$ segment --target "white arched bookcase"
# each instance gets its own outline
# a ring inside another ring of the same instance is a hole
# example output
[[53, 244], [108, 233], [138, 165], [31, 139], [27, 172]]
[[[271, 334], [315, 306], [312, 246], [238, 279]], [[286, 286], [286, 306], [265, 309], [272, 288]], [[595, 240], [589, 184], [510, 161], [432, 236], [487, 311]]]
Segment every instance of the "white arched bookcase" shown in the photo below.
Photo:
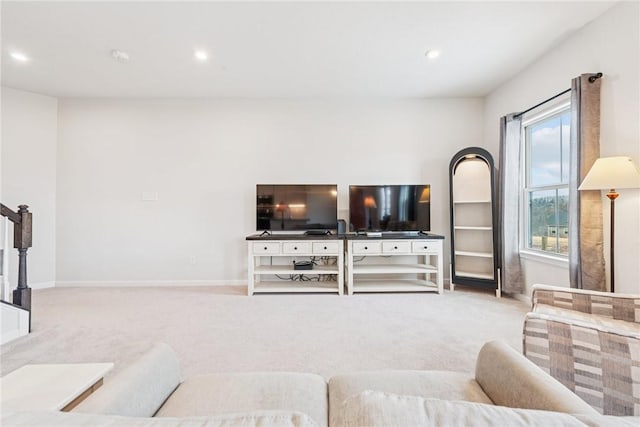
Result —
[[450, 163], [450, 204], [451, 226], [451, 262], [450, 289], [454, 290], [455, 285], [463, 285], [495, 290], [497, 296], [500, 297], [500, 287], [498, 265], [497, 198], [495, 180], [495, 169], [493, 159], [489, 152], [479, 147], [468, 147], [455, 154]]

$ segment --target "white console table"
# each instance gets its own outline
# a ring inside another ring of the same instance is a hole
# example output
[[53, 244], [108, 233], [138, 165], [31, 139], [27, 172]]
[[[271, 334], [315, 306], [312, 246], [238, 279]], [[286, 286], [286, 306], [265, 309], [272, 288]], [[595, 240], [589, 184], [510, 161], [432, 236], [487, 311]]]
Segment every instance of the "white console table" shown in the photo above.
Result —
[[[401, 237], [391, 235], [378, 238], [373, 238], [360, 235], [355, 236], [351, 235], [347, 236], [347, 287], [349, 296], [356, 292], [432, 292], [443, 293], [443, 236], [426, 234]], [[363, 256], [362, 264], [357, 261]], [[406, 262], [409, 257], [412, 261]]]
[[29, 410], [48, 411], [54, 410], [69, 411], [102, 385], [104, 375], [113, 368], [114, 363], [84, 363], [82, 364], [42, 364], [26, 365], [10, 373], [0, 379], [1, 399], [1, 406], [3, 410], [25, 411]]
[[[335, 293], [342, 295], [344, 287], [344, 240], [336, 236], [274, 235], [267, 236], [251, 235], [246, 238], [248, 245], [248, 295], [260, 293]], [[295, 270], [292, 262], [297, 259], [302, 260], [314, 259], [318, 260], [311, 270]], [[276, 276], [291, 276], [302, 275], [310, 280], [294, 280], [280, 279]], [[330, 262], [325, 265], [322, 261], [322, 257], [335, 257], [336, 263]], [[331, 279], [330, 275], [335, 275], [337, 280], [325, 280]]]

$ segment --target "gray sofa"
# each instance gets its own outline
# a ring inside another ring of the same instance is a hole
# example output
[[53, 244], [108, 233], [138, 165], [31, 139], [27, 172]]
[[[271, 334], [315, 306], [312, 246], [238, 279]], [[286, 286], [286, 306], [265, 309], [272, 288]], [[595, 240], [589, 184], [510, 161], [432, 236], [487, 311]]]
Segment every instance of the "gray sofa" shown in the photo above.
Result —
[[90, 396], [70, 413], [2, 413], [2, 425], [93, 426], [244, 426], [327, 426], [334, 427], [448, 425], [638, 425], [639, 418], [604, 417], [561, 384], [506, 344], [495, 341], [484, 345], [478, 356], [475, 376], [463, 373], [435, 371], [392, 371], [358, 372], [335, 376], [327, 380], [315, 374], [278, 372], [210, 374], [181, 380], [178, 360], [172, 349], [165, 344], [159, 344], [118, 374], [105, 379], [104, 385]]

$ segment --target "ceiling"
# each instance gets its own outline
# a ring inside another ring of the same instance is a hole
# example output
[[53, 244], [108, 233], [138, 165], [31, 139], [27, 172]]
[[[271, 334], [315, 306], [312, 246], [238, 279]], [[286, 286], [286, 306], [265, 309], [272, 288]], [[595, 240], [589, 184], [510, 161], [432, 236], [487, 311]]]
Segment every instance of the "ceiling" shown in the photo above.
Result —
[[[543, 53], [610, 8], [615, 2], [478, 2], [181, 2], [52, 2], [2, 1], [2, 85], [57, 97], [353, 97], [366, 96], [401, 97], [457, 97], [484, 96], [519, 72]], [[125, 63], [115, 60], [110, 53], [114, 48], [129, 53], [130, 59]], [[204, 49], [210, 57], [202, 63], [194, 59], [194, 49]], [[9, 56], [12, 51], [19, 51], [31, 58], [26, 62], [19, 62]], [[442, 54], [432, 61], [424, 56], [427, 49], [440, 49]]]

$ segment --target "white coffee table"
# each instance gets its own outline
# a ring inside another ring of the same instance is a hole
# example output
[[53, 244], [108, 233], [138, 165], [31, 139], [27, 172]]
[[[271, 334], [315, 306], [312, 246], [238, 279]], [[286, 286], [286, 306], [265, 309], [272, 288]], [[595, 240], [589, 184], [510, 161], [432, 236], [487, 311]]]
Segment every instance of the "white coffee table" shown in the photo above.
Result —
[[86, 364], [40, 364], [26, 365], [0, 378], [1, 401], [0, 408], [4, 410], [54, 410], [69, 411], [102, 385], [104, 375], [114, 367], [113, 363], [88, 363]]

